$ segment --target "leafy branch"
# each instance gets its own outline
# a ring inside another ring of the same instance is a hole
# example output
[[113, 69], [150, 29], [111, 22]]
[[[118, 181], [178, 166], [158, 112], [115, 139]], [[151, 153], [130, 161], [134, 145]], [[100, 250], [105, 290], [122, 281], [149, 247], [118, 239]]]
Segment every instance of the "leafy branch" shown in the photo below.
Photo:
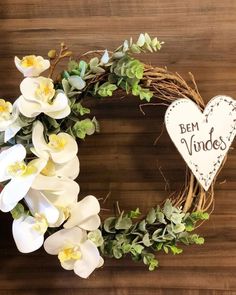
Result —
[[171, 201], [167, 199], [163, 207], [158, 206], [155, 208], [152, 207], [144, 219], [139, 220], [141, 214], [138, 209], [126, 213], [122, 212], [118, 217], [109, 217], [104, 221], [102, 229], [104, 243], [101, 247], [101, 251], [103, 255], [120, 259], [128, 254], [136, 261], [143, 261], [144, 264], [148, 266], [149, 270], [153, 270], [158, 266], [158, 262], [155, 256], [155, 252], [164, 251], [166, 254], [171, 253], [174, 255], [179, 254], [183, 252], [181, 245], [197, 244], [202, 245], [205, 239], [196, 234], [191, 233], [194, 229], [198, 221], [200, 221], [208, 219], [208, 214], [198, 211], [191, 213], [184, 213], [181, 208], [174, 207], [171, 203]]

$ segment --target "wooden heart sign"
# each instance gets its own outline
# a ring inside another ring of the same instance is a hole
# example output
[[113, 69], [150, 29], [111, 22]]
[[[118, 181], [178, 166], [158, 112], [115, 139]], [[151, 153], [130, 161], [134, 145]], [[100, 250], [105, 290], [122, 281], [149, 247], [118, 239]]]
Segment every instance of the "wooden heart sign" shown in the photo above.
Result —
[[168, 108], [165, 115], [165, 122], [167, 130], [173, 142], [189, 167], [203, 188], [207, 191], [211, 184], [224, 158], [228, 151], [236, 133], [236, 101], [230, 97], [221, 95], [212, 98], [203, 112], [200, 109], [194, 102], [189, 99], [180, 99], [173, 102]]

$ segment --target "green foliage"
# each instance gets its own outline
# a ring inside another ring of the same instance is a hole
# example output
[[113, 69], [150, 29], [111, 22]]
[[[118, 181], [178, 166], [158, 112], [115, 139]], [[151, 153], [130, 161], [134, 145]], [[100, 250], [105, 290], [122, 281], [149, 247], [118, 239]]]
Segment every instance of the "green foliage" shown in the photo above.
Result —
[[194, 220], [194, 227], [198, 221], [208, 218], [208, 214], [202, 212], [184, 213], [181, 208], [174, 207], [169, 199], [167, 200], [162, 208], [160, 206], [150, 209], [145, 218], [134, 222], [135, 219], [141, 215], [138, 209], [137, 209], [126, 214], [123, 211], [118, 217], [110, 217], [105, 220], [102, 229], [104, 243], [101, 249], [102, 254], [119, 259], [128, 254], [136, 261], [141, 261], [148, 266], [149, 270], [153, 270], [158, 266], [158, 262], [155, 257], [154, 253], [158, 251], [163, 251], [167, 254], [170, 253], [174, 255], [181, 254], [184, 250], [178, 245], [183, 244], [185, 245], [196, 244], [200, 245], [204, 243], [204, 239], [196, 234], [190, 234], [187, 230], [189, 219]]
[[119, 46], [116, 50], [113, 56], [115, 58], [121, 58], [125, 55], [130, 54], [136, 54], [148, 52], [155, 52], [161, 49], [161, 48], [164, 43], [165, 42], [160, 42], [156, 37], [152, 39], [149, 35], [148, 33], [141, 33], [137, 41], [133, 43], [133, 39], [127, 40], [124, 41], [123, 45]]
[[20, 203], [19, 203], [11, 210], [11, 214], [13, 218], [14, 219], [18, 219], [25, 214], [25, 210], [23, 205]]
[[104, 83], [100, 86], [98, 87], [97, 91], [100, 96], [105, 97], [114, 95], [113, 94], [113, 90], [114, 92], [117, 88], [118, 87], [114, 84], [108, 83], [110, 82], [106, 82]]
[[83, 115], [90, 114], [90, 109], [83, 107], [81, 103], [75, 103], [72, 107], [72, 112], [76, 115], [85, 116]]
[[153, 95], [153, 92], [148, 89], [144, 88], [143, 88], [139, 85], [134, 85], [132, 88], [132, 94], [135, 96], [139, 96], [140, 98], [140, 100], [145, 100], [149, 102], [150, 102], [151, 99]]
[[102, 246], [104, 242], [101, 231], [98, 229], [95, 230], [88, 233], [88, 239], [92, 241], [97, 247], [101, 247]]
[[95, 133], [96, 129], [96, 124], [94, 123], [94, 119], [92, 120], [88, 118], [86, 118], [86, 119], [78, 121], [75, 123], [72, 129], [74, 135], [79, 138], [82, 139], [83, 139], [87, 136], [85, 135], [91, 135]]

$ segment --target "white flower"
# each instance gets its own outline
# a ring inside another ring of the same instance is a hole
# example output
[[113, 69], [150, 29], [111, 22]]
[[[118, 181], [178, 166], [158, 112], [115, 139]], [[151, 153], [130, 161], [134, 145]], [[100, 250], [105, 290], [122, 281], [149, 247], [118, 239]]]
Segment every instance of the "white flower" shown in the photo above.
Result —
[[68, 99], [64, 92], [60, 90], [55, 92], [53, 81], [51, 79], [43, 77], [38, 77], [36, 78], [26, 78], [22, 81], [20, 85], [20, 89], [22, 94], [18, 99], [18, 103], [19, 109], [22, 114], [27, 117], [35, 117], [41, 113], [44, 113], [50, 117], [57, 119], [61, 119], [66, 117], [70, 114], [70, 110], [69, 103]]
[[53, 206], [59, 213], [58, 218], [52, 222], [47, 218], [50, 227], [57, 227], [61, 225], [69, 216], [70, 212], [70, 206], [77, 203], [78, 196], [80, 189], [79, 185], [71, 179], [64, 177], [51, 177], [45, 176], [41, 174], [37, 176], [25, 198], [25, 200], [30, 210], [33, 215], [38, 212], [45, 214], [45, 208], [50, 208]]
[[24, 161], [26, 155], [26, 151], [22, 144], [18, 144], [0, 153], [0, 182], [10, 180], [3, 189], [0, 194], [0, 210], [4, 212], [8, 212], [12, 210], [17, 204], [20, 200], [24, 198], [30, 188], [36, 177], [40, 172], [46, 164], [46, 161], [42, 159], [37, 159], [33, 160], [26, 165]]
[[22, 58], [22, 60], [21, 60], [17, 57], [15, 57], [15, 64], [18, 70], [26, 77], [35, 77], [39, 76], [39, 75], [50, 67], [50, 62], [42, 57], [40, 56], [30, 55]]
[[5, 99], [0, 99], [0, 132], [4, 132], [4, 142], [6, 142], [16, 135], [15, 134], [22, 128], [22, 125], [18, 119], [19, 115], [19, 112], [16, 101], [13, 105], [9, 102], [4, 100]]
[[70, 213], [69, 218], [65, 224], [64, 223], [64, 228], [74, 228], [72, 227], [77, 226], [83, 229], [89, 231], [93, 231], [95, 230], [100, 226], [101, 222], [100, 218], [98, 214], [100, 211], [100, 205], [98, 201], [94, 196], [90, 195], [89, 195], [79, 202], [77, 203], [73, 203], [70, 207]]
[[39, 218], [38, 215], [36, 218], [31, 216], [27, 216], [25, 215], [13, 221], [12, 230], [14, 240], [19, 251], [23, 253], [29, 253], [34, 251], [38, 249], [43, 245], [44, 239], [44, 233], [45, 233], [47, 229], [47, 225], [46, 221], [43, 217]]
[[107, 64], [109, 61], [109, 55], [107, 50], [106, 49], [102, 57], [101, 58], [101, 63], [103, 64]]
[[[32, 140], [34, 148], [33, 147], [32, 152], [36, 154], [39, 157], [47, 158], [47, 157], [51, 158], [54, 162], [58, 164], [62, 164], [68, 162], [72, 160], [76, 157], [78, 151], [78, 147], [77, 143], [74, 138], [70, 135], [66, 133], [62, 132], [58, 134], [51, 134], [49, 137], [49, 141], [47, 144], [44, 138], [44, 129], [43, 125], [40, 121], [36, 121], [34, 125], [32, 135]], [[74, 168], [77, 172], [78, 166], [78, 162], [76, 159]]]
[[67, 270], [73, 270], [79, 276], [83, 278], [88, 278], [89, 276], [94, 270], [102, 265], [103, 261], [95, 244], [91, 241], [87, 239], [86, 232], [77, 227], [73, 227], [75, 228], [61, 230], [55, 233], [46, 239], [44, 246], [46, 252], [52, 255], [57, 255], [60, 261], [63, 268]]

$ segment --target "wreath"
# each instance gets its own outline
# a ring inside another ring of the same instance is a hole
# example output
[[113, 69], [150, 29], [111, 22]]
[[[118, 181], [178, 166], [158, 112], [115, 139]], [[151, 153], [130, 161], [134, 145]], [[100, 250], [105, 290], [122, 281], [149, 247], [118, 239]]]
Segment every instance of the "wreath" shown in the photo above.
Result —
[[[137, 41], [127, 40], [112, 53], [105, 50], [90, 51], [75, 58], [63, 42], [58, 50], [49, 50], [47, 60], [40, 56], [31, 55], [21, 58], [15, 57], [15, 66], [25, 76], [20, 85], [21, 96], [13, 103], [0, 99], [0, 179], [2, 186], [0, 197], [0, 211], [11, 212], [13, 219], [12, 232], [17, 247], [21, 253], [33, 252], [43, 245], [47, 253], [57, 256], [63, 268], [67, 270], [73, 270], [79, 277], [86, 278], [96, 269], [103, 265], [105, 256], [120, 259], [129, 254], [134, 261], [142, 261], [152, 272], [158, 265], [155, 252], [163, 251], [168, 254], [179, 254], [183, 252], [182, 245], [203, 244], [205, 239], [192, 231], [209, 218], [214, 206], [214, 181], [206, 192], [190, 170], [186, 167], [186, 178], [181, 191], [172, 194], [164, 202], [149, 210], [146, 215], [142, 215], [138, 208], [125, 212], [119, 210], [111, 216], [101, 221], [99, 200], [94, 196], [90, 195], [78, 200], [79, 186], [75, 180], [79, 173], [78, 142], [99, 131], [99, 124], [95, 117], [91, 117], [90, 110], [86, 105], [86, 99], [92, 96], [96, 99], [113, 96], [114, 92], [121, 96], [131, 94], [141, 100], [140, 109], [144, 114], [143, 106], [163, 105], [167, 106], [180, 99], [186, 99], [195, 103], [202, 111], [205, 107], [205, 103], [200, 94], [192, 74], [190, 76], [193, 86], [189, 86], [179, 74], [170, 72], [166, 69], [144, 64], [136, 56], [141, 53], [158, 52], [164, 44], [146, 33], [140, 35]], [[69, 59], [67, 68], [58, 75], [54, 72], [59, 62], [65, 58]], [[46, 70], [50, 70], [47, 78], [40, 74]]]

